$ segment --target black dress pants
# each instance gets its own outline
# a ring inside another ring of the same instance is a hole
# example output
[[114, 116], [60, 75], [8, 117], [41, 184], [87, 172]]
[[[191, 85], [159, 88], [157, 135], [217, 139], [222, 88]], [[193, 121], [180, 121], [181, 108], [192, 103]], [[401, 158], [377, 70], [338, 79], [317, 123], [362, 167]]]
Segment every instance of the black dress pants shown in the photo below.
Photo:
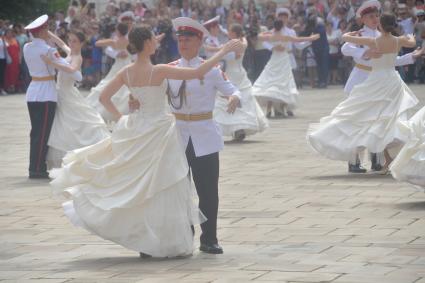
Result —
[[57, 102], [48, 101], [44, 102], [27, 102], [28, 109], [31, 122], [30, 143], [30, 159], [29, 170], [30, 174], [33, 173], [43, 173], [47, 172], [46, 159], [47, 151], [48, 147], [47, 144], [55, 115], [56, 103]]
[[193, 178], [199, 199], [199, 208], [208, 220], [201, 224], [202, 233], [200, 239], [201, 243], [213, 244], [217, 243], [217, 218], [219, 201], [218, 192], [219, 166], [219, 154], [218, 152], [203, 156], [196, 157], [191, 139], [190, 138], [186, 151], [186, 155]]

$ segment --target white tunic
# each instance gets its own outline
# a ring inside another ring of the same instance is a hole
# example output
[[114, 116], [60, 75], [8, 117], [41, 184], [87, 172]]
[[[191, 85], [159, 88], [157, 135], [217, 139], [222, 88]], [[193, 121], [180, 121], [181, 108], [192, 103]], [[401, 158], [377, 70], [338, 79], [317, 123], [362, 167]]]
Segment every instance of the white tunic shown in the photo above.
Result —
[[[47, 55], [50, 59], [63, 65], [70, 65], [64, 58], [62, 58], [55, 48], [49, 46], [45, 40], [38, 38], [34, 38], [32, 42], [25, 44], [23, 51], [25, 60], [28, 66], [29, 72], [32, 77], [40, 77], [55, 76], [55, 67], [48, 65], [42, 60], [41, 55]], [[47, 81], [31, 81], [26, 93], [26, 100], [29, 102], [41, 102], [50, 101], [57, 102], [57, 93], [55, 80], [49, 80]], [[75, 79], [77, 80], [81, 80], [81, 74], [74, 73]]]
[[[366, 60], [362, 58], [363, 54], [370, 48], [367, 46], [362, 47], [348, 42], [342, 46], [341, 50], [344, 55], [347, 56], [353, 57], [356, 64], [364, 65], [370, 67], [371, 65], [371, 60]], [[369, 75], [370, 71], [368, 71], [354, 67], [349, 77], [345, 86], [344, 90], [347, 94], [350, 93], [354, 86], [359, 84], [365, 81]], [[404, 65], [413, 64], [414, 60], [411, 53], [402, 56], [398, 56], [395, 63], [396, 66], [400, 66]], [[361, 36], [372, 37], [377, 37], [381, 34], [378, 30], [374, 30], [365, 26], [361, 31]]]
[[[301, 50], [311, 45], [311, 42], [307, 41], [303, 42], [293, 42], [287, 41], [285, 47], [287, 52], [288, 52], [290, 60], [290, 64], [292, 69], [293, 70], [297, 69], [297, 65], [296, 61], [295, 56], [293, 53], [294, 47]], [[296, 31], [286, 26], [282, 28], [281, 33], [283, 35], [295, 37], [297, 36]], [[263, 45], [266, 49], [272, 50], [275, 45], [272, 43], [268, 42], [264, 42]]]
[[[205, 39], [205, 43], [206, 45], [216, 47], [220, 47], [221, 45], [218, 38], [210, 35]], [[216, 52], [208, 51], [205, 50], [205, 54], [207, 58], [209, 58], [213, 56]]]
[[[227, 96], [236, 95], [240, 100], [241, 96], [239, 90], [227, 79], [219, 67], [215, 67], [207, 73], [202, 81], [195, 79], [186, 81], [186, 96], [181, 109], [175, 109], [171, 106], [172, 111], [176, 113], [189, 114], [198, 114], [212, 112], [214, 109], [217, 92], [218, 90], [222, 96]], [[197, 157], [214, 153], [220, 151], [224, 145], [220, 128], [213, 119], [198, 121], [187, 121], [177, 120], [176, 125], [180, 133], [184, 149], [186, 149], [190, 138], [192, 141], [195, 153]], [[183, 67], [198, 67], [202, 62], [201, 57], [195, 57], [189, 61], [182, 58], [171, 64]], [[169, 80], [169, 84], [173, 97], [177, 95], [182, 82], [181, 80]], [[179, 97], [172, 100], [174, 106], [178, 107], [180, 102]]]

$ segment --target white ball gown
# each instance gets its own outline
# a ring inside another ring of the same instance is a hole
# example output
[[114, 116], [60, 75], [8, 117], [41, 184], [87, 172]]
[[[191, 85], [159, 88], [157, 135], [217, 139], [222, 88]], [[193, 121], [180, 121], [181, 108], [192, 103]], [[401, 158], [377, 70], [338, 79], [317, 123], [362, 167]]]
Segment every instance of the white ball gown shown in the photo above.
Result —
[[408, 140], [390, 166], [391, 173], [395, 179], [413, 184], [425, 188], [425, 107], [424, 107], [419, 111], [406, 123], [400, 123], [400, 127], [402, 131], [405, 131], [408, 136]]
[[[292, 71], [290, 55], [287, 51], [274, 51], [273, 49], [271, 57], [264, 69], [258, 78], [254, 83], [253, 88], [253, 95], [257, 97], [262, 105], [267, 101], [271, 101], [281, 103], [285, 103], [288, 105], [288, 109], [293, 109], [297, 106], [299, 93], [296, 86]], [[287, 43], [278, 42], [272, 44], [273, 46], [280, 45], [285, 47]]]
[[418, 103], [417, 99], [401, 78], [395, 68], [396, 53], [388, 53], [377, 59], [371, 59], [372, 70], [365, 82], [354, 87], [349, 96], [334, 109], [330, 115], [321, 119], [319, 124], [312, 124], [307, 134], [307, 141], [315, 151], [328, 158], [338, 160], [353, 161], [359, 151], [366, 150], [372, 153], [381, 153], [386, 147], [398, 146], [407, 140], [406, 134], [399, 130], [398, 121], [407, 121], [410, 110]]
[[[98, 85], [92, 88], [89, 95], [87, 97], [87, 102], [99, 112], [105, 121], [109, 122], [113, 120], [112, 116], [104, 107], [99, 100], [100, 94], [106, 86], [116, 75], [121, 69], [131, 63], [131, 57], [130, 55], [125, 58], [116, 58], [114, 63], [111, 68], [106, 77], [101, 80]], [[113, 96], [112, 100], [114, 104], [120, 112], [120, 113], [127, 114], [129, 113], [129, 108], [128, 104], [130, 91], [128, 90], [127, 86], [122, 86], [120, 90]]]
[[57, 86], [58, 92], [58, 98], [56, 111], [48, 143], [49, 147], [47, 157], [47, 161], [49, 168], [61, 167], [62, 159], [68, 150], [69, 151], [94, 144], [110, 136], [110, 134], [105, 123], [102, 118], [96, 110], [87, 104], [86, 100], [74, 85], [75, 82], [71, 74], [61, 71], [58, 74]]
[[258, 103], [252, 94], [252, 86], [250, 81], [242, 64], [243, 55], [239, 58], [231, 60], [226, 60], [226, 74], [231, 82], [238, 88], [241, 93], [241, 108], [237, 108], [233, 114], [229, 114], [227, 111], [228, 100], [219, 96], [216, 100], [214, 112], [214, 119], [219, 125], [224, 136], [232, 136], [235, 131], [244, 130], [245, 134], [249, 135], [264, 131], [264, 129], [268, 127], [268, 121]]
[[168, 107], [165, 97], [167, 86], [165, 80], [160, 86], [132, 87], [132, 94], [143, 103], [142, 110], [122, 117], [117, 123], [110, 138], [105, 139], [97, 144], [70, 152], [65, 156], [63, 167], [52, 172], [53, 180], [51, 184], [56, 192], [61, 193], [70, 200], [63, 205], [66, 214], [72, 222], [105, 239], [112, 241], [129, 249], [158, 257], [169, 257], [192, 254], [193, 250], [193, 236], [191, 226], [200, 223], [202, 215], [193, 202], [193, 193], [188, 176], [188, 165], [175, 124], [175, 118], [167, 112]]

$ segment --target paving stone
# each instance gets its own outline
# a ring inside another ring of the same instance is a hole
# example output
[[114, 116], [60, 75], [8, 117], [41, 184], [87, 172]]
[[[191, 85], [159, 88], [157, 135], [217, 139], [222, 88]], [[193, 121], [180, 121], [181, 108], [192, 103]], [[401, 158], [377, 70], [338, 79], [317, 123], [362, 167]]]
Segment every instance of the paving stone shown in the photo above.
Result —
[[[304, 139], [308, 124], [329, 113], [344, 96], [340, 87], [331, 87], [325, 91], [301, 89], [301, 103], [294, 119], [270, 120], [271, 127], [262, 134], [248, 137], [243, 144], [226, 141], [224, 150], [221, 154], [220, 191], [220, 203], [218, 237], [225, 251], [224, 255], [208, 255], [195, 251], [191, 258], [141, 260], [136, 253], [99, 238], [83, 230], [73, 227], [64, 215], [59, 200], [54, 197], [47, 181], [27, 179], [29, 120], [23, 94], [0, 97], [0, 149], [3, 161], [0, 165], [0, 178], [2, 185], [0, 192], [0, 282], [90, 283], [155, 282], [262, 282], [403, 283], [425, 283], [425, 192], [376, 173], [351, 175], [346, 172], [346, 163], [327, 160], [311, 152]], [[421, 101], [425, 101], [424, 86], [412, 85], [412, 89]], [[200, 235], [197, 227], [196, 238]]]

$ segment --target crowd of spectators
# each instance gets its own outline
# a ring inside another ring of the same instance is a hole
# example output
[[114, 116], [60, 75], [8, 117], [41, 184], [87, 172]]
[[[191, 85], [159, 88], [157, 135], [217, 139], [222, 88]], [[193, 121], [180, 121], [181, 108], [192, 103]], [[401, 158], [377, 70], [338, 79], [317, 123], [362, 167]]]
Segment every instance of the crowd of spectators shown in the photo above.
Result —
[[[102, 49], [95, 46], [97, 39], [111, 37], [122, 14], [131, 11], [134, 16], [132, 20], [136, 25], [141, 23], [150, 25], [156, 34], [165, 33], [154, 59], [156, 63], [166, 63], [178, 58], [177, 42], [172, 29], [171, 20], [177, 17], [184, 16], [204, 22], [220, 14], [220, 23], [224, 30], [232, 23], [237, 22], [244, 26], [249, 45], [244, 61], [250, 79], [255, 81], [268, 59], [271, 53], [255, 40], [258, 33], [272, 29], [277, 7], [282, 6], [289, 8], [291, 13], [288, 25], [300, 35], [313, 32], [320, 32], [321, 38], [309, 47], [302, 50], [294, 49], [298, 67], [294, 72], [298, 87], [308, 84], [312, 87], [324, 81], [330, 84], [344, 84], [352, 67], [352, 59], [341, 55], [341, 35], [348, 31], [357, 30], [362, 28], [354, 13], [363, 0], [290, 0], [279, 4], [273, 1], [233, 0], [225, 6], [222, 0], [161, 0], [145, 2], [138, 0], [110, 0], [103, 11], [98, 14], [96, 5], [86, 0], [73, 0], [66, 11], [58, 11], [50, 17], [50, 29], [65, 40], [70, 30], [81, 30], [86, 34], [88, 39], [82, 51], [84, 60], [82, 69], [84, 77], [81, 87], [89, 88], [97, 84], [108, 70], [113, 60], [104, 54]], [[4, 94], [24, 91], [30, 80], [27, 68], [22, 55], [23, 45], [31, 39], [23, 28], [24, 23], [15, 23], [5, 19], [0, 21], [0, 93]], [[399, 20], [398, 34], [416, 34], [418, 48], [425, 46], [425, 11], [424, 0], [386, 0], [381, 3], [383, 11], [395, 13]], [[416, 82], [425, 83], [425, 70], [423, 56], [417, 60], [415, 64], [399, 68], [400, 73], [405, 81], [409, 83]], [[325, 66], [329, 66], [329, 75], [321, 70]], [[413, 51], [404, 48], [402, 54]], [[224, 35], [221, 40], [226, 40]]]

